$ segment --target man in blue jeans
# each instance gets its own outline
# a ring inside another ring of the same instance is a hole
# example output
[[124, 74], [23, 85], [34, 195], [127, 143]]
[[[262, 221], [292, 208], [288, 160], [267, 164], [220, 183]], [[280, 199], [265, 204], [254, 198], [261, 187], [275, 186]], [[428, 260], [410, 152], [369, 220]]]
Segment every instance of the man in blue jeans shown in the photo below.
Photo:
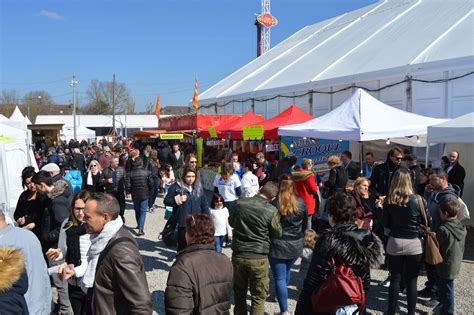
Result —
[[275, 199], [278, 192], [278, 186], [272, 182], [267, 182], [255, 197], [239, 199], [236, 203], [232, 214], [228, 221], [233, 228], [232, 254], [232, 262], [234, 270], [234, 278], [233, 285], [235, 302], [234, 315], [247, 315], [247, 305], [246, 301], [247, 291], [250, 287], [251, 299], [251, 315], [263, 315], [265, 299], [267, 298], [269, 289], [269, 267], [268, 256], [270, 248], [270, 239], [281, 238], [281, 232], [280, 217], [277, 208], [273, 206], [270, 202]]
[[137, 225], [138, 231], [137, 235], [140, 236], [144, 235], [144, 226], [146, 217], [146, 213], [148, 208], [148, 203], [150, 192], [153, 186], [153, 181], [150, 172], [143, 167], [143, 160], [140, 158], [136, 158], [132, 163], [132, 169], [126, 177], [126, 188], [127, 194], [131, 194], [135, 212], [135, 216], [137, 221]]

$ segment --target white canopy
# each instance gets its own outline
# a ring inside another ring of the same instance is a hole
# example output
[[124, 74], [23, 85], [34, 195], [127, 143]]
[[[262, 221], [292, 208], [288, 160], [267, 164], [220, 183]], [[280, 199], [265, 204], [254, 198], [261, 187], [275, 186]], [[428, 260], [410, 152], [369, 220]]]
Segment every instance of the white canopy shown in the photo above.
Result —
[[6, 123], [0, 123], [0, 206], [5, 207], [8, 211], [10, 215], [12, 215], [17, 203], [19, 196], [23, 190], [20, 175], [25, 166], [33, 166], [37, 171], [37, 166], [33, 152], [28, 144], [29, 131], [18, 128], [12, 126], [10, 121]]
[[428, 134], [427, 139], [428, 143], [474, 143], [474, 112], [472, 112], [456, 118], [439, 124], [428, 127]]
[[322, 116], [301, 124], [290, 125], [279, 128], [279, 135], [284, 136], [311, 137], [316, 138], [337, 140], [366, 141], [385, 139], [389, 139], [395, 142], [413, 146], [426, 146], [426, 141], [427, 127], [436, 124], [446, 121], [445, 119], [437, 119], [423, 116], [397, 109], [383, 103], [361, 89], [357, 89], [355, 93], [342, 104], [330, 112]]
[[[83, 126], [77, 126], [76, 129], [76, 137], [78, 141], [80, 141], [84, 140], [88, 141], [93, 140], [94, 142], [96, 138], [96, 134], [95, 131], [87, 128]], [[69, 141], [70, 139], [74, 139], [74, 128], [72, 127], [68, 127], [64, 126], [62, 130], [61, 135], [62, 139]]]

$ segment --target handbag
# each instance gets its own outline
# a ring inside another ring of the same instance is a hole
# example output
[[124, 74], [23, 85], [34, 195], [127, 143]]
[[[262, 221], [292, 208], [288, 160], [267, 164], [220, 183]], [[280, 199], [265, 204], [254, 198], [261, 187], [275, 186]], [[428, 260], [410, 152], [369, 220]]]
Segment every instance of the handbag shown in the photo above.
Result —
[[425, 244], [425, 255], [424, 259], [427, 264], [431, 265], [435, 265], [439, 264], [443, 262], [443, 258], [440, 253], [439, 248], [439, 244], [436, 238], [436, 233], [430, 230], [425, 208], [420, 196], [416, 195], [421, 215], [425, 224], [420, 224], [420, 228], [424, 236]]
[[353, 314], [364, 309], [365, 305], [365, 294], [361, 278], [359, 277], [353, 272], [351, 264], [340, 263], [337, 266], [333, 257], [330, 262], [331, 270], [322, 283], [318, 290], [312, 293], [311, 300], [314, 312], [321, 313], [334, 313], [339, 309], [350, 305], [359, 304], [358, 309]]
[[[158, 238], [160, 241], [160, 239], [164, 242], [165, 246], [172, 249], [176, 249], [178, 241], [178, 225], [179, 215], [181, 208], [181, 206], [179, 206], [175, 216], [172, 213], [164, 227]], [[180, 194], [182, 193], [180, 192], [176, 191]]]

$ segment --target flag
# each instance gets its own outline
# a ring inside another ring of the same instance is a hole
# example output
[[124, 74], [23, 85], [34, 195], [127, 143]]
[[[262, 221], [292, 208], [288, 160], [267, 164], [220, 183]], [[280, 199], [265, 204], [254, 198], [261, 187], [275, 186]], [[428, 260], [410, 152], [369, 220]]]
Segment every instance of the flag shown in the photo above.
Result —
[[196, 77], [195, 82], [194, 89], [194, 93], [193, 97], [192, 102], [195, 112], [199, 111], [198, 110], [198, 81]]
[[155, 107], [155, 114], [159, 120], [160, 116], [160, 95], [158, 95], [157, 100]]

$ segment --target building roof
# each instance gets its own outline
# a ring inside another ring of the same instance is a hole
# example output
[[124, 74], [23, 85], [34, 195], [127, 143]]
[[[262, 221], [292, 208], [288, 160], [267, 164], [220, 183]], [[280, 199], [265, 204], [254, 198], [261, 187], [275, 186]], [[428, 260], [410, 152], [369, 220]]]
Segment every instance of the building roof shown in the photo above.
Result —
[[[154, 115], [116, 115], [116, 128], [138, 128], [158, 128], [158, 118]], [[77, 115], [76, 119], [77, 125], [80, 125], [89, 128], [112, 127], [112, 115]], [[64, 123], [65, 127], [73, 127], [73, 115], [38, 115], [35, 122], [36, 125], [41, 124], [51, 124], [59, 122]], [[165, 115], [161, 115], [163, 118]]]
[[445, 66], [471, 67], [474, 62], [474, 14], [473, 0], [385, 0], [368, 6], [303, 28], [261, 56], [236, 71], [200, 95], [200, 104], [208, 104], [216, 102], [308, 90], [339, 84], [368, 80], [383, 76], [408, 74], [425, 71], [430, 68]]

